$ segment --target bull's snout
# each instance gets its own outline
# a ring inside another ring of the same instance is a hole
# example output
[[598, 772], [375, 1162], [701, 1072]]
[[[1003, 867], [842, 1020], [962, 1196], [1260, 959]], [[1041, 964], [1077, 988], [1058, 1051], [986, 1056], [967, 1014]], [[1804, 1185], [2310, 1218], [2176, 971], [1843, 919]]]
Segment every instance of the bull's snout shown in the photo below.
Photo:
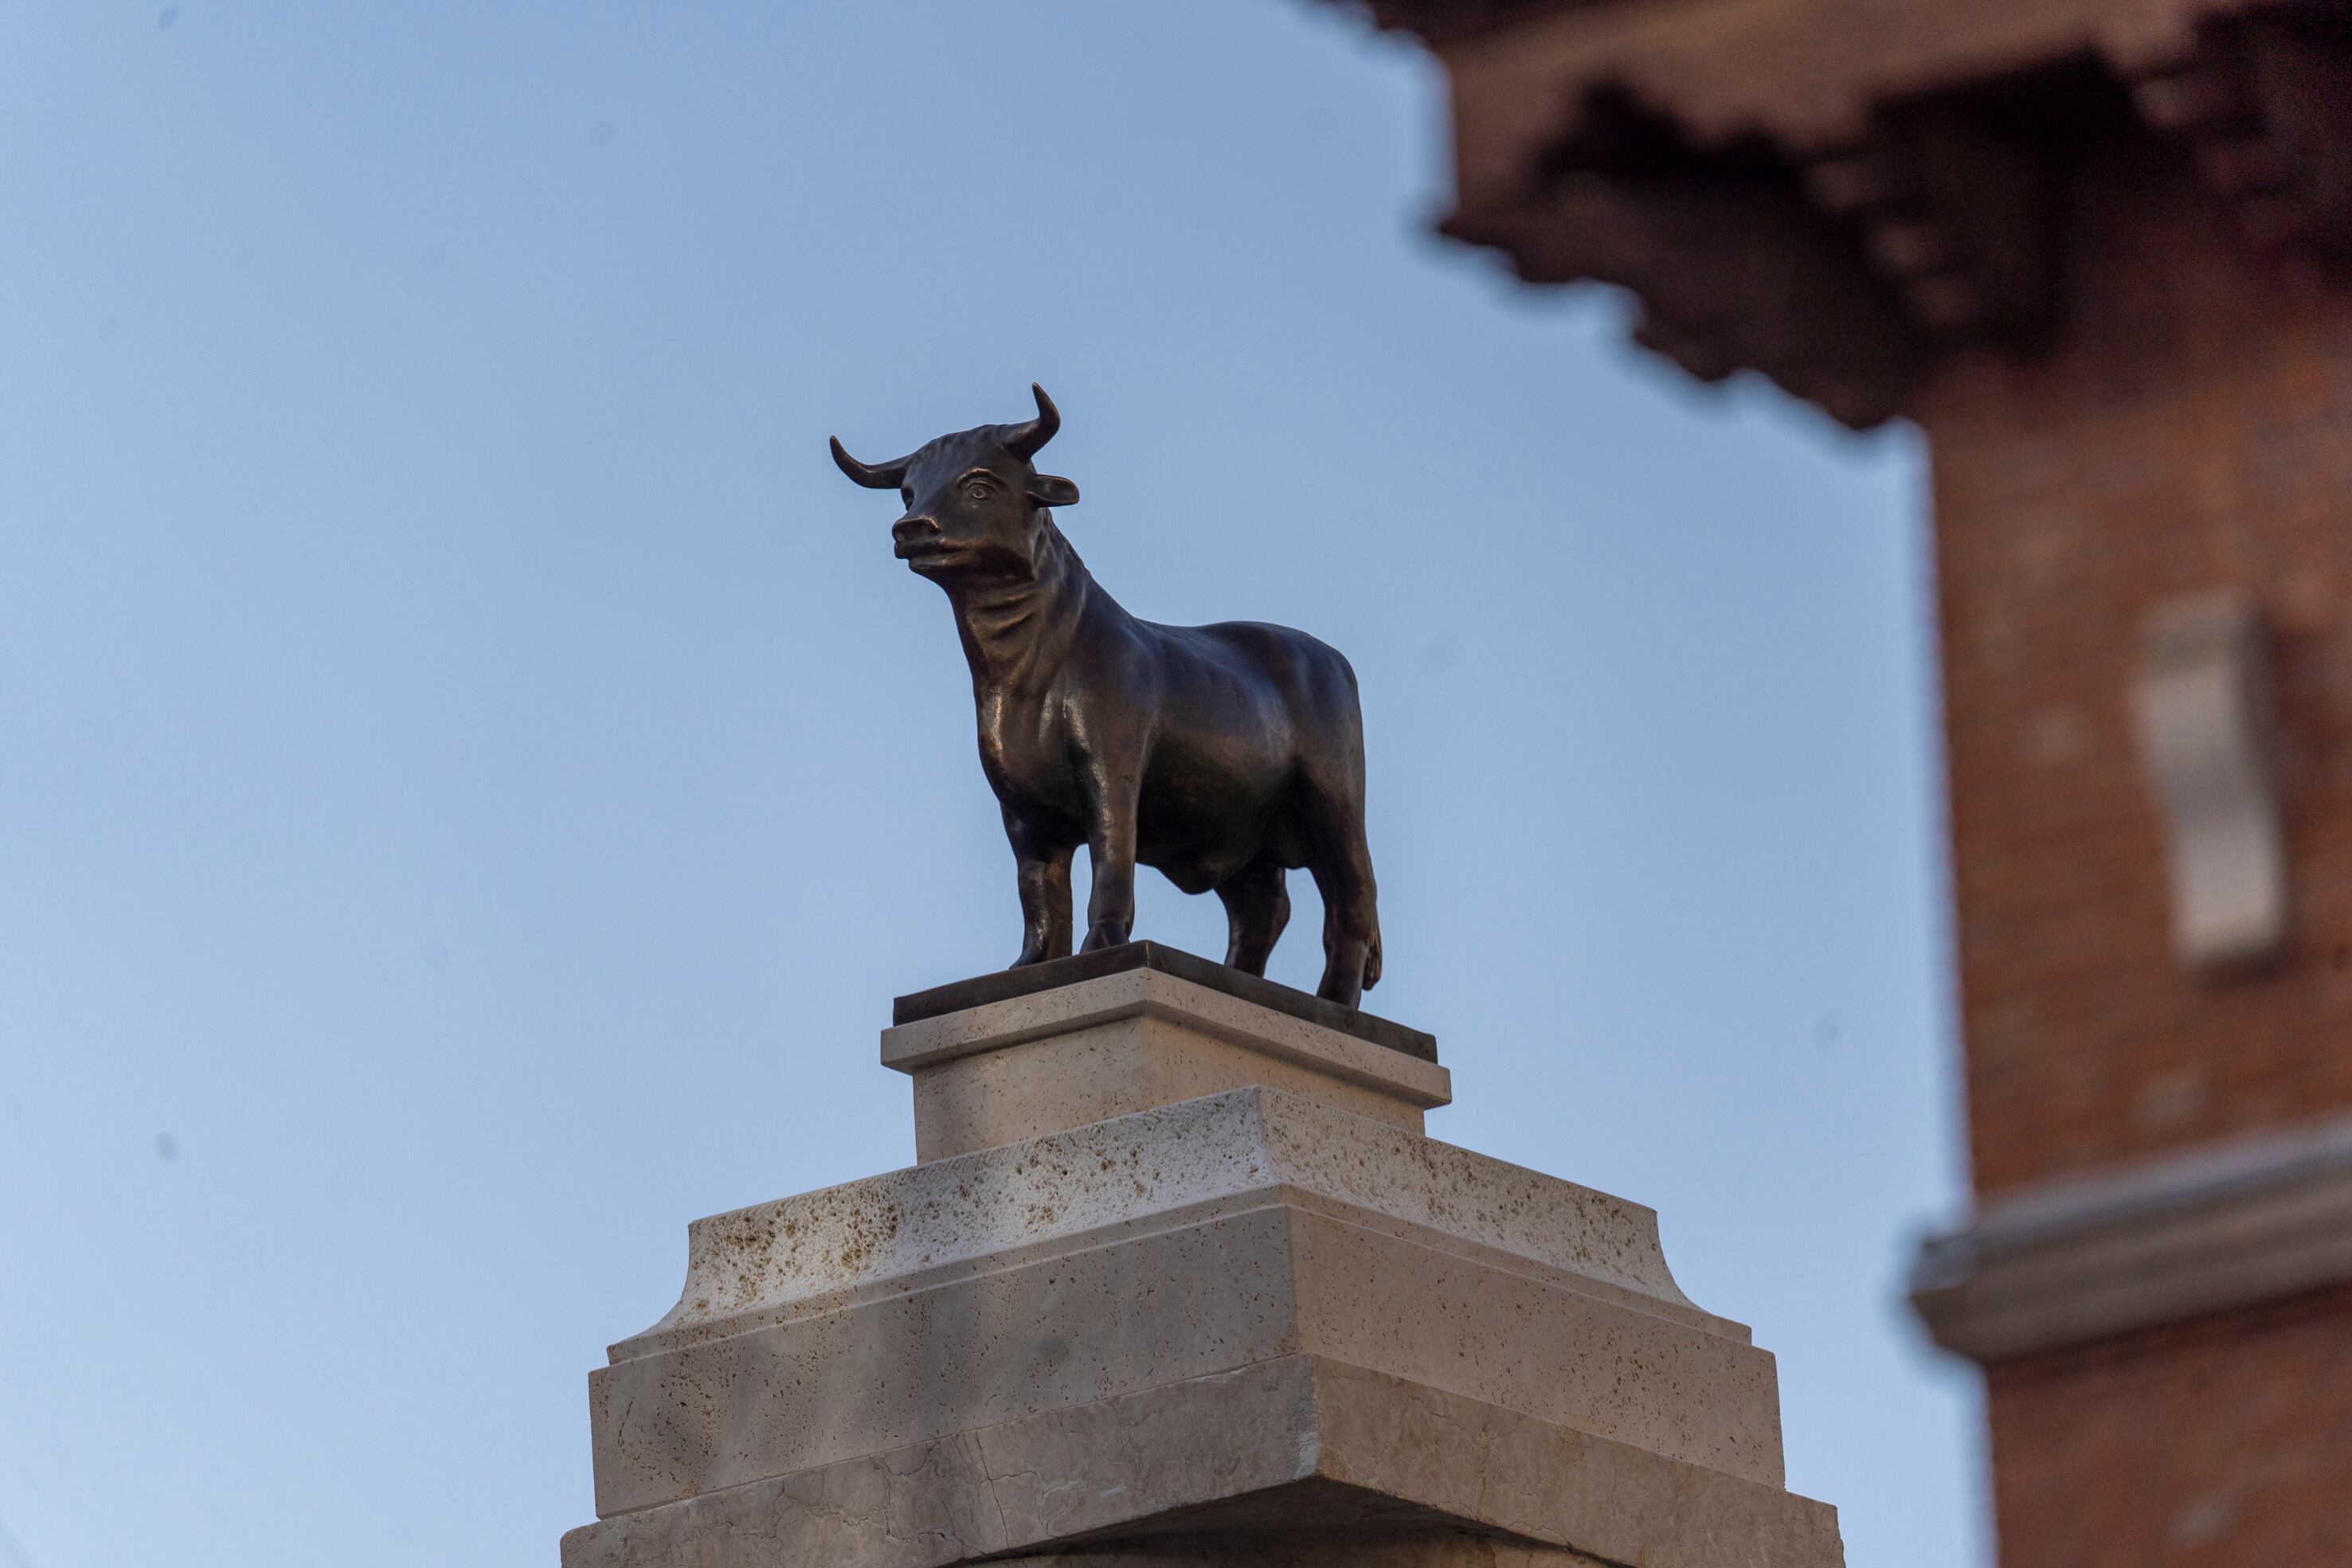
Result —
[[937, 521], [926, 516], [910, 515], [900, 517], [893, 526], [891, 530], [894, 539], [900, 547], [938, 538], [941, 530]]

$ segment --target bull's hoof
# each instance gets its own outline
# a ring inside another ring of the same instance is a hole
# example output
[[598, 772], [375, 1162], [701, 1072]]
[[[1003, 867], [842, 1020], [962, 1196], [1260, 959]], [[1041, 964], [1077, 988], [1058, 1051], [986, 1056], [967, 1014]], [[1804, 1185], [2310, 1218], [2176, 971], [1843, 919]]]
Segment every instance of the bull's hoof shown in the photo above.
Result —
[[1318, 997], [1351, 1009], [1360, 1008], [1368, 967], [1369, 944], [1355, 939], [1340, 939], [1328, 949], [1327, 967], [1317, 992]]
[[1090, 927], [1081, 950], [1087, 952], [1123, 945], [1129, 941], [1130, 925], [1123, 922], [1104, 922]]
[[1039, 942], [1025, 942], [1019, 955], [1007, 967], [1014, 969], [1054, 961], [1069, 956], [1071, 952], [1068, 934], [1065, 931]]

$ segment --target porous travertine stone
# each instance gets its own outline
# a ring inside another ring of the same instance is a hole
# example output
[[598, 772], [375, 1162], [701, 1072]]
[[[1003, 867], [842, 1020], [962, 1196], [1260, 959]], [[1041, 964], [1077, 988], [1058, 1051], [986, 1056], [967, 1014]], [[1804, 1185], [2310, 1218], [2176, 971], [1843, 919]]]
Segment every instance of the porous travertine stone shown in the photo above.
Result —
[[1138, 968], [894, 1027], [882, 1035], [882, 1062], [914, 1078], [918, 1158], [928, 1162], [1250, 1084], [1271, 1086], [1418, 1133], [1426, 1109], [1451, 1103], [1451, 1075], [1438, 1064], [1150, 968]]
[[[1612, 1516], [1654, 1563], [1833, 1563], [1811, 1548], [1663, 1557], [1704, 1491], [1749, 1531], [1832, 1514], [1782, 1494], [1775, 1369], [1742, 1327], [1696, 1308], [1672, 1281], [1650, 1210], [1282, 1091], [1253, 1085], [975, 1152], [697, 1223], [680, 1303], [592, 1376], [598, 1511], [608, 1522], [574, 1535], [566, 1560], [582, 1564], [929, 1563], [1127, 1526], [1224, 1498], [1283, 1494], [1271, 1521], [1222, 1522], [1226, 1531], [1295, 1524], [1308, 1499], [1282, 1489], [1338, 1487], [1339, 1529], [1404, 1518], [1416, 1530], [1511, 1530], [1526, 1549], [1594, 1551]], [[947, 1555], [896, 1555], [919, 1536]]]
[[1296, 1354], [757, 1482], [604, 1521], [564, 1538], [563, 1568], [938, 1568], [1006, 1554], [1055, 1563], [1276, 1568], [1561, 1568], [1588, 1564], [1642, 1564], [1648, 1568], [1835, 1568], [1843, 1560], [1833, 1510], [1773, 1488], [1326, 1358]]

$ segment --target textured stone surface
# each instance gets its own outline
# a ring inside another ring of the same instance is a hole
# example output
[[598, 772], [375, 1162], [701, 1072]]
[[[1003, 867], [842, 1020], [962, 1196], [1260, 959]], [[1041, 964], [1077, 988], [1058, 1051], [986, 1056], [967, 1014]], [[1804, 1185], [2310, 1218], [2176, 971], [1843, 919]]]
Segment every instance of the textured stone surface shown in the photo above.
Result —
[[1419, 1133], [1424, 1109], [1451, 1102], [1450, 1075], [1438, 1064], [1150, 968], [1138, 967], [1035, 994], [1020, 996], [894, 1027], [882, 1034], [882, 1063], [914, 1077], [918, 1157], [928, 1162], [1254, 1083], [1282, 1089]]
[[1676, 1286], [1663, 1253], [1654, 1212], [1643, 1206], [1452, 1145], [1370, 1124], [1282, 1092], [1238, 1090], [928, 1166], [919, 1166], [699, 1220], [689, 1227], [688, 1279], [678, 1304], [654, 1327], [613, 1347], [615, 1361], [870, 1297], [894, 1295], [1016, 1261], [1040, 1248], [1071, 1250], [1103, 1244], [1141, 1227], [1172, 1228], [1200, 1218], [1256, 1207], [1269, 1195], [1409, 1227], [1423, 1244], [1491, 1249], [1573, 1274], [1585, 1292], [1638, 1300], [1643, 1310], [1745, 1341], [1746, 1329], [1694, 1306]]
[[1660, 1568], [1832, 1568], [1842, 1561], [1833, 1510], [1765, 1486], [1348, 1364], [1301, 1354], [1051, 1412], [613, 1518], [566, 1536], [563, 1568], [931, 1568], [1006, 1553], [1073, 1563], [1376, 1564], [1383, 1568], [1603, 1563]]
[[702, 1221], [694, 1228], [687, 1294], [660, 1325], [614, 1348], [613, 1364], [592, 1376], [599, 1511], [609, 1515], [1300, 1353], [1317, 1353], [1773, 1485], [1780, 1466], [1775, 1370], [1741, 1327], [1696, 1309], [1672, 1283], [1649, 1210], [1273, 1090], [1250, 1087]]
[[923, 1164], [696, 1223], [681, 1301], [657, 1325], [619, 1344], [590, 1382], [599, 1522], [565, 1539], [568, 1568], [922, 1568], [1003, 1556], [1080, 1563], [1451, 1565], [1636, 1563], [1651, 1568], [1824, 1568], [1840, 1561], [1832, 1512], [1783, 1492], [1775, 1366], [1742, 1326], [1699, 1310], [1675, 1285], [1649, 1209], [1425, 1138], [1421, 1111], [1447, 1098], [1446, 1073], [1433, 1062], [1142, 966], [913, 1020], [884, 1034], [884, 1061], [914, 1075]]

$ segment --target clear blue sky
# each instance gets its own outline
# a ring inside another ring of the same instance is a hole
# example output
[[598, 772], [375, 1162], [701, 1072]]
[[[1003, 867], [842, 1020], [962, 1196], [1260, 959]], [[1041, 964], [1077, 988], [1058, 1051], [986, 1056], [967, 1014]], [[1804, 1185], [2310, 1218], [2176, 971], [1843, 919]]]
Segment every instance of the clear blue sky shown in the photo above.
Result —
[[[1840, 1506], [1854, 1565], [1981, 1563], [1975, 1385], [1927, 1352], [1897, 1301], [1909, 1240], [1959, 1201], [1921, 450], [1905, 432], [1855, 438], [1760, 385], [1707, 393], [1622, 345], [1623, 302], [1598, 290], [1535, 294], [1425, 231], [1444, 201], [1442, 87], [1422, 56], [1300, 0], [1162, 3], [319, 4], [11, 0], [0, 6], [0, 1568], [552, 1563], [558, 1532], [591, 1518], [585, 1373], [676, 1298], [688, 1219], [910, 1161], [908, 1086], [875, 1062], [890, 996], [1007, 962], [1019, 939], [1011, 862], [973, 749], [968, 684], [942, 597], [890, 559], [887, 504], [834, 472], [825, 435], [878, 459], [948, 429], [1022, 416], [1036, 378], [1067, 416], [1051, 462], [1086, 493], [1062, 525], [1109, 590], [1154, 620], [1279, 620], [1343, 648], [1363, 685], [1388, 975], [1376, 1009], [1438, 1033], [1460, 1101], [1431, 1120], [1438, 1136], [1656, 1206], [1685, 1290], [1780, 1354], [1791, 1486]], [[1215, 954], [1222, 914], [1146, 874], [1140, 932]], [[1312, 985], [1318, 913], [1306, 887], [1275, 975]]]

